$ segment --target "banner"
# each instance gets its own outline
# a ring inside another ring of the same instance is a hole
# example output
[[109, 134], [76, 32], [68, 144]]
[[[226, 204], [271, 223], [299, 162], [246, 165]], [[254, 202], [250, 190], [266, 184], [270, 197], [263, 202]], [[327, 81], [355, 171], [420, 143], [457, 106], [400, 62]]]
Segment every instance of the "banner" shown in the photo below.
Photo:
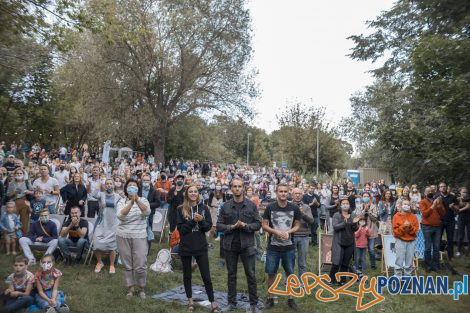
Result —
[[164, 224], [166, 219], [167, 211], [167, 209], [157, 208], [154, 215], [152, 227], [152, 231], [158, 232], [162, 232], [164, 228]]
[[385, 265], [386, 267], [390, 267], [394, 268], [396, 259], [395, 241], [395, 237], [392, 235], [384, 235], [382, 236], [383, 240], [383, 249]]
[[105, 163], [109, 164], [109, 156], [111, 145], [111, 141], [109, 140], [107, 140], [104, 145], [102, 157], [102, 162]]

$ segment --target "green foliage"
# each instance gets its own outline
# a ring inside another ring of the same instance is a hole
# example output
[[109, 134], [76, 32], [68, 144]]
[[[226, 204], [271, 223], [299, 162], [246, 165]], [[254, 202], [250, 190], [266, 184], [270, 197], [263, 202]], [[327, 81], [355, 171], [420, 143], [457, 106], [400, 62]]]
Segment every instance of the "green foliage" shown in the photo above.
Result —
[[463, 1], [403, 1], [397, 1], [393, 8], [367, 24], [376, 31], [368, 36], [351, 36], [356, 45], [350, 57], [360, 60], [376, 60], [385, 54], [390, 55], [382, 67], [374, 71], [376, 82], [364, 91], [353, 96], [351, 100], [353, 115], [344, 121], [343, 133], [356, 141], [366, 164], [371, 164], [386, 168], [402, 182], [416, 182], [422, 184], [436, 183], [438, 179], [444, 179], [453, 184], [468, 184], [470, 180], [469, 134], [470, 130], [470, 90], [468, 86], [470, 82], [470, 39], [469, 35], [470, 3]]

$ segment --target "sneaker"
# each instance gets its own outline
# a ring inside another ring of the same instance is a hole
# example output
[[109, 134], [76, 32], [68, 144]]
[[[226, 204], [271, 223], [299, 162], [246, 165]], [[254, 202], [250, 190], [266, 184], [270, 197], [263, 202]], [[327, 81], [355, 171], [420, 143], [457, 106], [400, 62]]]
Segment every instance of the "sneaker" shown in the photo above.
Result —
[[28, 266], [31, 265], [36, 265], [36, 260], [33, 258], [34, 259], [30, 259], [28, 262]]
[[57, 313], [56, 309], [53, 307], [48, 307], [45, 311], [45, 313]]
[[67, 306], [69, 305], [63, 304], [62, 304], [60, 308], [59, 313], [69, 313], [70, 311], [69, 307]]
[[[458, 257], [462, 256], [461, 255], [461, 253], [460, 252], [456, 252], [455, 256]], [[14, 251], [13, 253], [15, 253]]]
[[126, 297], [129, 299], [133, 297], [134, 292], [134, 288], [132, 286], [128, 288], [128, 293], [127, 291]]
[[94, 272], [97, 273], [99, 273], [102, 269], [104, 267], [104, 263], [102, 262], [100, 262], [96, 264]]
[[294, 299], [288, 299], [287, 303], [289, 307], [293, 310], [297, 311], [298, 310], [298, 306], [295, 302]]
[[146, 295], [144, 290], [140, 290], [139, 292], [139, 296], [142, 300], [146, 299]]
[[265, 303], [265, 309], [269, 309], [273, 307], [274, 305], [274, 299], [272, 298], [267, 298], [266, 302]]
[[227, 312], [232, 311], [236, 309], [237, 305], [233, 303], [230, 303], [222, 309], [222, 312]]

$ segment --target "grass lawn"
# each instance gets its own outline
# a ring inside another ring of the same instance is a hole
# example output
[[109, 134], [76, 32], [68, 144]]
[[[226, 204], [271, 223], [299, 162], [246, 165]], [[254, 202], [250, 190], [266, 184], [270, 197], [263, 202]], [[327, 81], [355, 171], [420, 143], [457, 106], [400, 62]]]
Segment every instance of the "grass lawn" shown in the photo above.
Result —
[[[123, 283], [122, 268], [118, 266], [116, 275], [110, 275], [107, 271], [109, 267], [105, 267], [101, 273], [94, 273], [94, 263], [89, 266], [82, 265], [71, 267], [65, 267], [59, 263], [57, 267], [65, 273], [60, 287], [66, 293], [66, 300], [73, 313], [110, 312], [116, 313], [133, 312], [186, 312], [186, 307], [180, 304], [154, 300], [150, 296], [183, 284], [181, 267], [178, 263], [173, 273], [158, 274], [149, 269], [147, 289], [147, 300], [136, 298], [129, 300], [125, 298], [126, 291]], [[442, 296], [438, 295], [400, 295], [392, 296], [384, 292], [385, 300], [364, 312], [383, 312], [387, 313], [400, 312], [426, 313], [431, 312], [449, 313], [454, 312], [469, 312], [470, 304], [470, 295], [461, 295], [459, 301], [454, 301], [451, 295]], [[297, 300], [301, 312], [355, 312], [356, 298], [342, 294], [337, 301], [326, 303], [321, 302], [316, 299], [314, 293]], [[226, 276], [226, 270], [219, 267], [218, 262], [219, 245], [217, 240], [210, 252], [211, 272], [215, 291], [227, 291]], [[256, 267], [258, 282], [258, 293], [261, 299], [265, 299], [267, 290], [264, 280], [264, 263], [257, 262]], [[2, 255], [0, 259], [0, 276], [3, 280], [11, 272], [14, 257]], [[470, 270], [467, 266], [470, 262], [470, 257], [460, 257], [455, 259], [454, 265], [457, 270], [468, 275]], [[247, 285], [243, 270], [240, 263], [238, 278], [238, 291], [247, 293]], [[279, 296], [279, 303], [268, 312], [289, 312], [284, 296]], [[317, 256], [318, 250], [310, 248], [309, 268], [314, 263], [313, 273], [317, 274]], [[155, 261], [158, 249], [167, 246], [154, 244], [149, 259], [149, 265]], [[193, 274], [193, 283], [202, 285], [199, 271], [195, 270]], [[461, 276], [451, 276], [448, 280], [452, 286], [454, 280], [462, 281]], [[363, 301], [369, 302], [374, 299], [372, 295], [367, 294]], [[374, 271], [368, 270], [367, 275], [380, 275], [379, 270]], [[202, 312], [209, 311], [201, 307], [196, 307], [196, 312]], [[37, 265], [28, 269], [34, 273], [37, 269]], [[358, 291], [357, 283], [350, 290]], [[443, 271], [438, 275], [445, 276], [447, 272]], [[420, 275], [425, 275], [424, 271], [420, 270]], [[325, 298], [332, 295], [325, 293]]]

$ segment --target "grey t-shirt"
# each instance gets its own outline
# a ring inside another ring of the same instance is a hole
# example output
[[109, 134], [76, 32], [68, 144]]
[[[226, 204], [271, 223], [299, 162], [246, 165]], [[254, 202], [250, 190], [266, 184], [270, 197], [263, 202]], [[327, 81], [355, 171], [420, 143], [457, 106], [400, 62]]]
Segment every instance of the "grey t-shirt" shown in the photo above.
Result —
[[[295, 220], [301, 220], [302, 216], [298, 206], [292, 203], [288, 202], [285, 208], [280, 208], [277, 201], [268, 205], [265, 210], [263, 216], [263, 220], [267, 219], [271, 228], [282, 231], [287, 231], [293, 227]], [[276, 237], [277, 236], [270, 235], [268, 249], [278, 251], [284, 251], [288, 250], [295, 249], [292, 238], [292, 233], [287, 240], [282, 240]]]

